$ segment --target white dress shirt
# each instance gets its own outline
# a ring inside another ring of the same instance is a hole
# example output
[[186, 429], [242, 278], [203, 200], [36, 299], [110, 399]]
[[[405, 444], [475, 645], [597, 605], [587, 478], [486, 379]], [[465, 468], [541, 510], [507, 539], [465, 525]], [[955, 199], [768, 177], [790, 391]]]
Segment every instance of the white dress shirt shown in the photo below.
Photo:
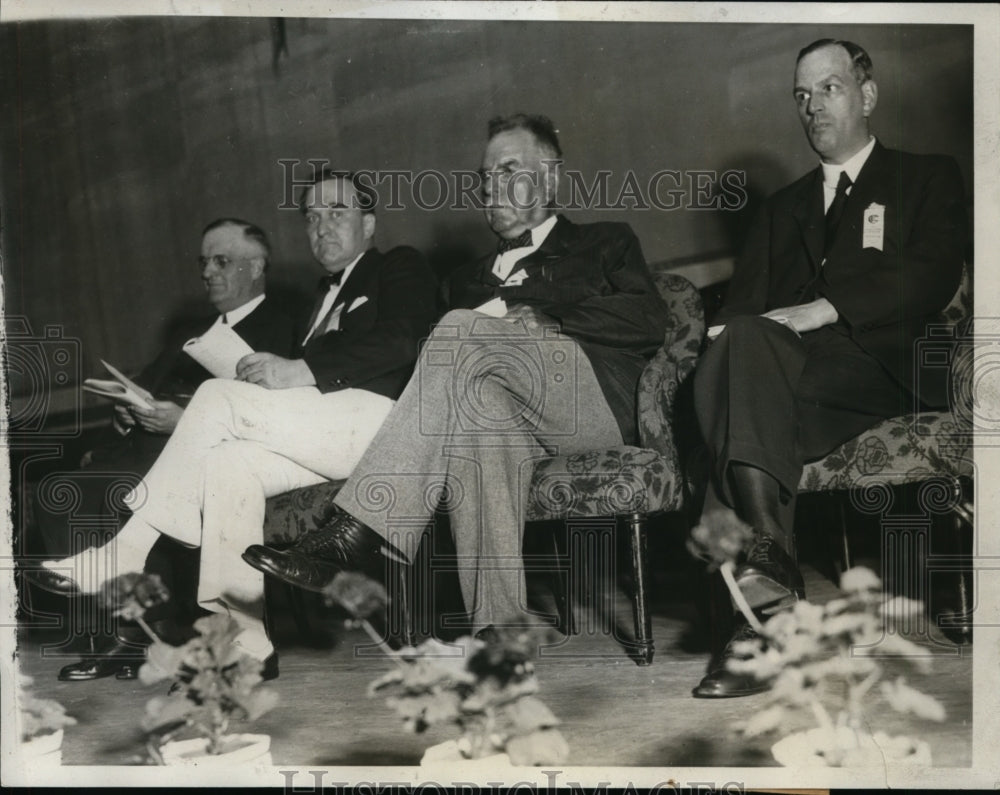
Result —
[[265, 299], [265, 294], [262, 294], [234, 309], [221, 314], [216, 319], [213, 325], [235, 325], [244, 319], [262, 303]]
[[824, 212], [828, 211], [834, 199], [841, 172], [846, 172], [852, 183], [851, 187], [846, 190], [849, 195], [857, 178], [859, 173], [873, 150], [876, 140], [872, 135], [867, 145], [843, 164], [834, 165], [821, 163], [824, 181]]
[[531, 230], [532, 246], [516, 248], [497, 255], [492, 271], [503, 283], [510, 285], [520, 284], [524, 278], [524, 273], [513, 275], [517, 263], [538, 249], [556, 224], [557, 216], [553, 215]]

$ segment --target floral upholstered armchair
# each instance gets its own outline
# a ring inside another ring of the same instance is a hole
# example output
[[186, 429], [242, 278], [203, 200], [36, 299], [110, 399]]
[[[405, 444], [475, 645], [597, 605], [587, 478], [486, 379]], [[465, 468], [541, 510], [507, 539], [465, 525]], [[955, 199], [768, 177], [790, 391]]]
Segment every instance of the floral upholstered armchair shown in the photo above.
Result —
[[[647, 519], [651, 514], [681, 510], [684, 501], [685, 485], [675, 438], [676, 428], [673, 408], [678, 391], [694, 369], [704, 336], [704, 319], [700, 295], [689, 281], [658, 266], [650, 269], [669, 312], [664, 344], [647, 366], [641, 378], [638, 393], [639, 430], [642, 447], [624, 446], [543, 460], [535, 469], [530, 489], [526, 521], [596, 517], [625, 517], [629, 523], [635, 628], [635, 642], [630, 651], [639, 664], [649, 664], [653, 655], [650, 614], [647, 607], [645, 558]], [[269, 499], [265, 521], [265, 542], [277, 544], [293, 542], [302, 532], [324, 524], [331, 515], [334, 498], [343, 481], [303, 488]], [[565, 588], [559, 587], [556, 596], [564, 615], [563, 626], [572, 626]]]
[[[973, 432], [972, 401], [973, 355], [972, 317], [973, 311], [972, 275], [967, 265], [960, 287], [928, 335], [928, 347], [921, 352], [924, 366], [931, 364], [949, 368], [950, 410], [920, 412], [883, 420], [867, 431], [845, 443], [823, 458], [805, 466], [799, 485], [799, 492], [850, 491], [852, 502], [861, 511], [887, 516], [893, 501], [890, 486], [921, 482], [920, 504], [929, 512], [951, 512], [954, 532], [960, 532], [962, 521], [971, 519], [970, 503], [964, 502], [962, 486], [973, 478], [972, 452]], [[959, 614], [969, 611], [966, 581], [960, 570], [957, 586]], [[842, 523], [843, 567], [850, 568], [851, 564], [846, 532]], [[968, 633], [963, 629], [945, 634], [961, 642]], [[960, 614], [949, 619], [959, 628]], [[887, 528], [892, 529], [893, 521], [889, 520]]]

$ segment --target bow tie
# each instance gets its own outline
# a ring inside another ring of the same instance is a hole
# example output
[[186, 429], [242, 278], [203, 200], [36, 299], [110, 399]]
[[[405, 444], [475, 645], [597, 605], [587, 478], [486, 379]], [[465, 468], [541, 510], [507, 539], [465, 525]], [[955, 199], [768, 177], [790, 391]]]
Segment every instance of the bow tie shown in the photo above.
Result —
[[321, 293], [327, 292], [331, 287], [340, 285], [344, 271], [342, 270], [332, 274], [328, 274], [320, 278], [317, 289]]
[[501, 254], [514, 249], [531, 247], [533, 244], [531, 229], [525, 231], [517, 237], [512, 239], [501, 238], [498, 242], [498, 253]]

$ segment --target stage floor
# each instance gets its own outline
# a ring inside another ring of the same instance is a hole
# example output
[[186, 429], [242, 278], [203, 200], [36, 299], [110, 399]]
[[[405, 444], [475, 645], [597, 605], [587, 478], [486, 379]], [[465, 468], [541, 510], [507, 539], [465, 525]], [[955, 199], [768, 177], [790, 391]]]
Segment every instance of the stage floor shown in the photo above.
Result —
[[[562, 722], [561, 729], [570, 747], [569, 765], [651, 767], [710, 766], [738, 767], [776, 765], [769, 750], [774, 738], [743, 739], [728, 729], [732, 723], [746, 719], [762, 708], [767, 695], [717, 700], [694, 699], [690, 693], [705, 671], [709, 651], [691, 627], [698, 617], [689, 605], [664, 603], [654, 605], [653, 624], [656, 652], [652, 666], [639, 667], [626, 656], [617, 640], [586, 616], [579, 616], [581, 633], [542, 654], [535, 663], [541, 697]], [[360, 657], [355, 648], [368, 642], [363, 633], [334, 626], [327, 648], [312, 648], [302, 644], [286, 614], [279, 638], [280, 677], [270, 683], [282, 699], [277, 707], [254, 724], [253, 731], [270, 734], [275, 765], [326, 767], [417, 764], [425, 747], [451, 737], [446, 731], [434, 728], [423, 734], [408, 734], [382, 696], [367, 697], [367, 684], [389, 669], [391, 662], [369, 649]], [[39, 693], [57, 699], [79, 722], [65, 731], [63, 765], [144, 765], [145, 751], [139, 724], [146, 700], [167, 690], [163, 684], [150, 686], [108, 678], [79, 684], [56, 681], [58, 669], [75, 658], [53, 649], [59, 633], [22, 630], [18, 655], [23, 672], [33, 677]], [[971, 764], [972, 704], [972, 648], [952, 646], [934, 631], [924, 645], [934, 655], [932, 675], [920, 675], [891, 660], [886, 665], [888, 677], [902, 672], [910, 684], [938, 698], [948, 710], [945, 723], [915, 721], [908, 725], [896, 712], [878, 716], [888, 732], [917, 734], [929, 743], [935, 765], [963, 767]], [[805, 566], [808, 592], [812, 601], [825, 601], [837, 593], [831, 581]], [[620, 592], [607, 602], [617, 624], [631, 628], [631, 605]]]

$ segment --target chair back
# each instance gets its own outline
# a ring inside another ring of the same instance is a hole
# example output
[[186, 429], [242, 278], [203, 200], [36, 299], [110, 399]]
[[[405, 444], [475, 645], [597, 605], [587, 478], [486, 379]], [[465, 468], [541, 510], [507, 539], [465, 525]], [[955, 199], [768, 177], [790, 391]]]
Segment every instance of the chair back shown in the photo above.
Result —
[[705, 329], [703, 306], [700, 295], [690, 281], [661, 267], [651, 266], [651, 273], [669, 313], [663, 345], [647, 365], [640, 379], [637, 400], [639, 435], [642, 446], [656, 450], [667, 462], [669, 472], [682, 473], [682, 456], [678, 449], [677, 418], [678, 396], [684, 384], [693, 371], [703, 344]]

